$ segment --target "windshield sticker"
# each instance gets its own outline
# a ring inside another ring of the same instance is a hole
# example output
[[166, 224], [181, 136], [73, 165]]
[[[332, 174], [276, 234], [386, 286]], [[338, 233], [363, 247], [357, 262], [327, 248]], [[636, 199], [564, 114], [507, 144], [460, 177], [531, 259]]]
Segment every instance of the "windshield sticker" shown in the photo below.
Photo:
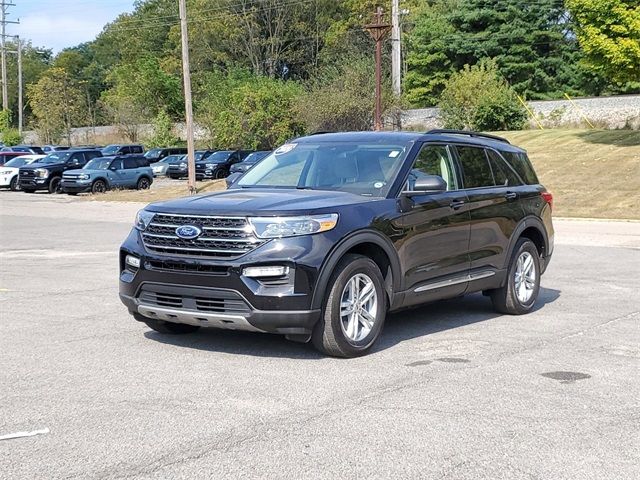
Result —
[[401, 152], [398, 150], [394, 150], [390, 152], [389, 155], [390, 158], [396, 158]]
[[275, 155], [279, 155], [287, 153], [293, 150], [297, 145], [298, 144], [292, 143], [288, 144], [285, 144], [279, 147], [279, 148], [274, 151]]
[[374, 184], [374, 188], [378, 188], [378, 189], [383, 187], [384, 185], [384, 183], [382, 182], [377, 182], [375, 183]]

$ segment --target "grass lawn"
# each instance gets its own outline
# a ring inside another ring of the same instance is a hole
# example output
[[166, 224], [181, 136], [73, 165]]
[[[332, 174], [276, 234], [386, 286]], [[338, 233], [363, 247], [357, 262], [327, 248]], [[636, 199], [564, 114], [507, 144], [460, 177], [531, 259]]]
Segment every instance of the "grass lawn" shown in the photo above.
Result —
[[[541, 181], [554, 195], [554, 215], [564, 217], [631, 219], [640, 220], [640, 132], [623, 130], [615, 131], [593, 130], [529, 130], [513, 132], [496, 132], [515, 144], [527, 150]], [[152, 202], [186, 196], [186, 181], [171, 184], [142, 192], [133, 190], [115, 191], [101, 195], [87, 197], [96, 200]], [[225, 183], [222, 179], [197, 183], [198, 193], [210, 192], [225, 189]]]
[[554, 195], [554, 216], [573, 217], [628, 219], [640, 219], [640, 132], [624, 130], [613, 131], [595, 130], [527, 130], [529, 131], [503, 132], [499, 133], [514, 144], [526, 149], [541, 181]]

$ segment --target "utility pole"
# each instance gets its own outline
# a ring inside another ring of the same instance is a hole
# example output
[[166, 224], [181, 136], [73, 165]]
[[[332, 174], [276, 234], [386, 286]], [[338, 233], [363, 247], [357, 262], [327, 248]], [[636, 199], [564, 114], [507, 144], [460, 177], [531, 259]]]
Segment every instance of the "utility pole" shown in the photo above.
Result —
[[392, 50], [392, 90], [394, 95], [398, 97], [401, 95], [401, 42], [400, 19], [399, 0], [392, 0], [392, 30], [391, 34]]
[[375, 59], [376, 63], [375, 74], [376, 78], [375, 99], [375, 108], [374, 129], [379, 132], [382, 128], [382, 77], [382, 42], [391, 29], [391, 25], [383, 23], [383, 11], [381, 7], [378, 7], [375, 16], [375, 23], [369, 24], [364, 27], [370, 34], [373, 39], [376, 43], [376, 48]]
[[188, 185], [189, 193], [193, 195], [197, 192], [195, 185], [195, 162], [194, 141], [192, 99], [190, 73], [187, 21], [186, 0], [179, 0], [179, 11], [181, 27], [182, 57], [184, 92], [187, 138], [187, 151]]
[[15, 6], [15, 4], [6, 2], [3, 0], [0, 3], [0, 33], [1, 37], [0, 44], [0, 60], [1, 66], [2, 88], [2, 102], [3, 110], [8, 110], [8, 95], [7, 78], [6, 55], [6, 47], [5, 43], [6, 33], [6, 24], [17, 24], [17, 21], [9, 21], [6, 19], [7, 13], [7, 8], [11, 6]]
[[18, 129], [20, 137], [22, 137], [23, 127], [23, 84], [22, 61], [22, 45], [20, 37], [16, 35], [17, 47], [17, 52], [18, 74]]

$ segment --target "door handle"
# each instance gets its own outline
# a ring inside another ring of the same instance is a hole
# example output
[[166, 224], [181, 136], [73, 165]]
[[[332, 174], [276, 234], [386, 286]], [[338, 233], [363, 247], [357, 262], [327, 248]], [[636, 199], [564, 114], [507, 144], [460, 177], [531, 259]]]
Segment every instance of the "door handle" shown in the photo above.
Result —
[[462, 207], [465, 203], [465, 201], [461, 200], [453, 200], [449, 205], [451, 209], [457, 210]]
[[508, 200], [514, 200], [518, 198], [518, 194], [515, 192], [508, 192], [503, 196]]

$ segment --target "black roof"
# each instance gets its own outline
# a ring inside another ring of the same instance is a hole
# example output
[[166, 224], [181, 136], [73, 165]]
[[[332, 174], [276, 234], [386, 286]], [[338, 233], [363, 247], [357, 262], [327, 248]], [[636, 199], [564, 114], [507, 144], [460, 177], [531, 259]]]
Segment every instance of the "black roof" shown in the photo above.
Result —
[[505, 151], [520, 152], [525, 150], [510, 144], [507, 140], [500, 137], [474, 132], [451, 130], [433, 130], [426, 132], [388, 131], [375, 132], [371, 131], [324, 133], [320, 133], [298, 138], [291, 141], [297, 143], [338, 142], [366, 142], [375, 143], [398, 142], [402, 143], [432, 141], [442, 141], [461, 144], [478, 145], [486, 146]]

